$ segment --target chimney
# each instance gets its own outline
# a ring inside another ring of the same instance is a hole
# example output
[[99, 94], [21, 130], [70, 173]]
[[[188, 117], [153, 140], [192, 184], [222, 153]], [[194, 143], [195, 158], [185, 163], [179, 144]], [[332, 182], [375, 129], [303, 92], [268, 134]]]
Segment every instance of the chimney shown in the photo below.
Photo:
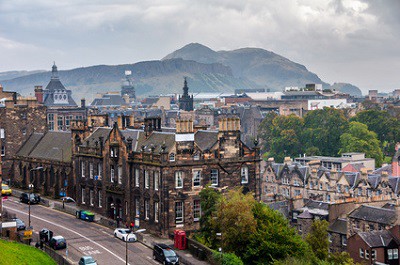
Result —
[[43, 102], [43, 90], [42, 86], [35, 86], [34, 88], [35, 96], [38, 102], [38, 103], [42, 104]]
[[176, 133], [192, 133], [194, 132], [193, 127], [193, 121], [191, 120], [176, 120]]
[[117, 124], [119, 129], [124, 129], [122, 123], [122, 116], [118, 116], [117, 119]]
[[86, 106], [85, 102], [85, 98], [82, 98], [81, 101], [81, 108], [83, 108], [83, 110]]

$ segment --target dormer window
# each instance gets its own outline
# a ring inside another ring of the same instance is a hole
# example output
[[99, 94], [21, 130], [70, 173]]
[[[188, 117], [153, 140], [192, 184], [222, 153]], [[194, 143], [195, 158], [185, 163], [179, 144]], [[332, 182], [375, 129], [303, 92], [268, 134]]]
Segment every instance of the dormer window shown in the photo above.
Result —
[[247, 184], [248, 182], [248, 167], [244, 166], [241, 169], [241, 183], [243, 184]]
[[173, 162], [174, 160], [175, 162], [175, 154], [173, 153], [172, 152], [169, 156], [169, 161]]
[[118, 148], [116, 147], [110, 147], [110, 157], [114, 157], [114, 158], [118, 157]]

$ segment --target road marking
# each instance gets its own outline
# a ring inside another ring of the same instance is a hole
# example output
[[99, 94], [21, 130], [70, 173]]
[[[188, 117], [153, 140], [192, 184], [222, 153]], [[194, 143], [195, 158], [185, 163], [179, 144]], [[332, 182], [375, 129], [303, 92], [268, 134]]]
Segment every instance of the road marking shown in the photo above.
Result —
[[[48, 221], [44, 219], [31, 214], [31, 217], [33, 217], [44, 222], [48, 223], [66, 230], [70, 232], [74, 233], [89, 241], [103, 249], [118, 259], [124, 263], [127, 262], [109, 250], [98, 243], [83, 235], [71, 229], [67, 228], [64, 226], [53, 223]], [[28, 214], [22, 211], [10, 208], [10, 207], [3, 205], [4, 208], [8, 208], [16, 212], [26, 215], [28, 215]]]

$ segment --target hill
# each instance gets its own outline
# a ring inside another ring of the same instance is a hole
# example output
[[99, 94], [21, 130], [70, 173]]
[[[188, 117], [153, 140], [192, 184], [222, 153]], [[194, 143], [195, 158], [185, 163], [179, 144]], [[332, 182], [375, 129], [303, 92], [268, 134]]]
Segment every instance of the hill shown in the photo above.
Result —
[[[76, 100], [84, 97], [90, 102], [98, 92], [119, 91], [125, 70], [131, 70], [137, 96], [160, 94], [181, 93], [183, 84], [183, 77], [187, 76], [190, 92], [232, 92], [236, 89], [251, 88], [264, 88], [273, 91], [280, 91], [286, 86], [296, 86], [303, 87], [308, 83], [321, 83], [328, 87], [317, 75], [309, 71], [302, 65], [269, 51], [257, 48], [246, 48], [230, 51], [215, 51], [201, 44], [193, 43], [185, 46], [166, 56], [161, 60], [139, 62], [134, 64], [114, 65], [100, 65], [69, 70], [59, 71], [60, 78], [65, 86], [73, 91], [73, 95]], [[7, 91], [16, 91], [24, 95], [34, 95], [34, 85], [46, 86], [50, 80], [51, 72], [39, 72], [34, 73], [24, 72], [9, 73], [0, 73], [0, 82]], [[60, 70], [63, 65], [58, 65]]]

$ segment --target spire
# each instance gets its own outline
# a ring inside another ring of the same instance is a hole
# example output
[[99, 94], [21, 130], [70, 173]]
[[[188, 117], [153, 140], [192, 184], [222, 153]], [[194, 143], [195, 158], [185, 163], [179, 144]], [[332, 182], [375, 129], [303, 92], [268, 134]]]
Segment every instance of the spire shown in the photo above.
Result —
[[184, 94], [183, 92], [183, 97], [184, 97], [188, 96], [188, 92], [187, 79], [188, 78], [184, 77], [184, 85], [183, 90]]
[[53, 63], [52, 70], [52, 74], [51, 79], [59, 79], [58, 74], [58, 70], [56, 65], [54, 61]]

